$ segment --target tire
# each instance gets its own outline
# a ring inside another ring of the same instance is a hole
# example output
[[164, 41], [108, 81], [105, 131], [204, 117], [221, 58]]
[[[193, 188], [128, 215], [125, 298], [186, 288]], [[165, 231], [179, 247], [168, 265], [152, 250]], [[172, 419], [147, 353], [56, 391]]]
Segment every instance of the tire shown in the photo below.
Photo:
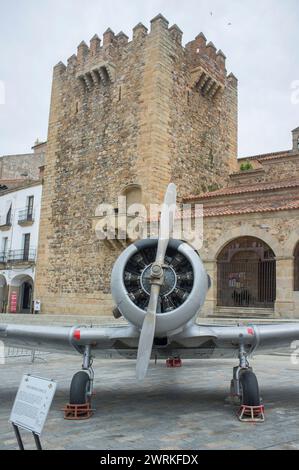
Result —
[[88, 373], [84, 371], [79, 371], [73, 376], [70, 388], [70, 399], [69, 403], [72, 404], [79, 405], [87, 403], [88, 399], [88, 395], [87, 394], [89, 387], [90, 382], [90, 378]]
[[260, 396], [258, 382], [256, 377], [253, 372], [248, 370], [241, 373], [240, 379], [241, 393], [241, 404], [249, 406], [260, 406]]

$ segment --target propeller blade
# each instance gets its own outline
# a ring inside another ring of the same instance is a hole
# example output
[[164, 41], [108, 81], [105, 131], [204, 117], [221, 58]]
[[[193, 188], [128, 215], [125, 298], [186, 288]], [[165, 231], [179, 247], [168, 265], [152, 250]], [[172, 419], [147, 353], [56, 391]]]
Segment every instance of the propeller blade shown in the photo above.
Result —
[[149, 304], [142, 328], [139, 340], [138, 351], [137, 356], [136, 375], [138, 380], [142, 380], [145, 378], [148, 367], [150, 360], [155, 331], [156, 321], [156, 313], [160, 289], [160, 285], [152, 284]]
[[160, 224], [159, 237], [156, 258], [156, 263], [163, 263], [169, 241], [170, 235], [173, 229], [176, 205], [176, 187], [172, 182], [168, 187], [165, 196], [161, 215]]
[[[142, 380], [145, 378], [150, 360], [155, 332], [156, 320], [156, 316], [158, 304], [161, 285], [163, 278], [163, 265], [166, 252], [169, 241], [170, 235], [173, 229], [176, 203], [176, 187], [172, 182], [168, 187], [165, 195], [163, 207], [161, 215], [159, 237], [155, 263], [157, 270], [156, 272], [152, 272], [151, 277], [153, 281], [151, 288], [149, 303], [142, 327], [138, 347], [136, 371], [137, 379]], [[158, 281], [154, 282], [155, 277]]]

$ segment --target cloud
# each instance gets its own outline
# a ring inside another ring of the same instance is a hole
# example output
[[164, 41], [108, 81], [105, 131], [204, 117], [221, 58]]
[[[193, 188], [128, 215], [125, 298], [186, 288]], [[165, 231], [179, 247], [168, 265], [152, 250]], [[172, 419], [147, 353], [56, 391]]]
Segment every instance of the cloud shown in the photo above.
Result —
[[227, 54], [227, 66], [239, 79], [239, 129], [240, 154], [245, 155], [289, 148], [291, 144], [290, 130], [299, 125], [299, 105], [291, 102], [291, 83], [299, 79], [299, 67], [297, 48], [299, 41], [299, 9], [297, 0], [243, 0], [209, 0], [154, 0], [150, 2], [110, 0], [90, 0], [86, 2], [79, 0], [27, 0], [23, 2], [12, 0], [3, 3], [1, 10], [0, 50], [1, 58], [0, 81], [6, 85], [6, 103], [0, 106], [0, 154], [28, 152], [36, 138], [46, 139], [50, 99], [52, 68], [59, 60], [64, 61], [75, 52], [82, 39], [88, 41], [96, 32], [100, 35], [110, 26], [116, 33], [122, 30], [131, 36], [132, 27], [140, 21], [148, 25], [151, 18], [161, 11], [171, 23], [177, 23], [184, 32], [184, 43], [190, 41], [201, 31]]

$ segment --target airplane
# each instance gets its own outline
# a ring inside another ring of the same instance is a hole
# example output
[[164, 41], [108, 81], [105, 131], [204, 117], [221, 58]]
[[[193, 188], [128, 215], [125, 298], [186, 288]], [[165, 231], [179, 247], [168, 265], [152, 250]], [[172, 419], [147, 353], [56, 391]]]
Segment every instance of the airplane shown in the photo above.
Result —
[[231, 383], [231, 394], [239, 399], [241, 405], [251, 407], [262, 407], [257, 378], [249, 364], [249, 355], [271, 352], [275, 349], [290, 347], [291, 342], [299, 339], [299, 323], [291, 323], [233, 326], [199, 325], [197, 320], [211, 282], [198, 253], [188, 243], [170, 237], [174, 225], [176, 198], [176, 186], [171, 182], [167, 189], [161, 214], [158, 239], [147, 238], [136, 241], [124, 250], [114, 264], [111, 279], [111, 290], [116, 306], [113, 312], [115, 318], [125, 317], [127, 325], [103, 327], [71, 326], [73, 327], [0, 324], [0, 340], [9, 346], [65, 353], [79, 353], [83, 358], [82, 369], [74, 375], [71, 382], [69, 403], [76, 405], [85, 404], [90, 400], [93, 389], [94, 372], [92, 367], [93, 357], [113, 357], [118, 356], [136, 360], [136, 378], [141, 381], [145, 378], [151, 359], [165, 359], [173, 357], [199, 359], [212, 358], [238, 358], [238, 364], [233, 370], [233, 377]]

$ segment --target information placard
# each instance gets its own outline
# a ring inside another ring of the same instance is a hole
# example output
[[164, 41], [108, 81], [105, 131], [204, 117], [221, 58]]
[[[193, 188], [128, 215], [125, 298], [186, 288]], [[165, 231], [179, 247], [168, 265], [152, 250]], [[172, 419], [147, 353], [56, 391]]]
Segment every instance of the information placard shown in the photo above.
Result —
[[38, 435], [40, 435], [42, 431], [52, 402], [56, 389], [56, 384], [53, 380], [37, 377], [28, 374], [23, 376], [22, 380], [17, 393], [10, 417], [10, 421], [17, 426], [30, 431]]
[[18, 299], [17, 292], [13, 291], [12, 293], [11, 291], [10, 302], [10, 312], [12, 313], [16, 313], [17, 311], [17, 307]]
[[41, 301], [37, 299], [35, 299], [34, 302], [34, 311], [36, 312], [40, 312], [41, 308]]

